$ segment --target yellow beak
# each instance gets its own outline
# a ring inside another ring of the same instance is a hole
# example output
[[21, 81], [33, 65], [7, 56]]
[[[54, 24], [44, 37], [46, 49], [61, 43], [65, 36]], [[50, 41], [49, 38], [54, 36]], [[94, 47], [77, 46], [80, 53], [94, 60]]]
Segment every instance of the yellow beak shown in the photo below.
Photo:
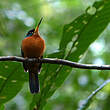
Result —
[[43, 17], [42, 17], [39, 22], [37, 26], [36, 27], [34, 32], [38, 32], [39, 28], [40, 25], [43, 19]]

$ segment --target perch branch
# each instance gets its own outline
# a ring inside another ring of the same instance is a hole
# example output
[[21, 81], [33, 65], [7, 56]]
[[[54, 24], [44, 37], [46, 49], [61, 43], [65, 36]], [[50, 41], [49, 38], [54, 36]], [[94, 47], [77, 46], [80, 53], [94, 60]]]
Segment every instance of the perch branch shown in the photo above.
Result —
[[12, 61], [23, 62], [27, 61], [25, 62], [31, 62], [44, 63], [57, 64], [69, 66], [74, 68], [89, 69], [106, 70], [110, 70], [110, 65], [101, 65], [87, 64], [82, 64], [70, 61], [61, 59], [51, 58], [45, 58], [41, 59], [31, 58], [30, 59], [14, 56], [1, 56], [0, 59], [0, 61]]

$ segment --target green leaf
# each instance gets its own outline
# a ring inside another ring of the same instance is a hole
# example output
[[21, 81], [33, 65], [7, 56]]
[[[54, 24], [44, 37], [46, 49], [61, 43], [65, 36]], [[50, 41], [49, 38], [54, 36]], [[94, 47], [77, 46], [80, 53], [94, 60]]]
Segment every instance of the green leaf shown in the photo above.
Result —
[[[88, 23], [83, 27], [83, 28], [78, 35], [78, 39], [74, 48], [76, 49], [72, 52], [71, 53], [69, 60], [78, 61], [80, 59], [79, 55], [82, 56], [83, 56], [83, 54], [91, 43], [96, 40], [96, 39], [103, 31], [108, 25], [108, 24], [110, 21], [110, 14], [109, 16], [110, 10], [110, 1], [106, 2], [108, 1], [104, 2], [97, 2], [93, 5], [93, 9], [95, 6], [96, 10], [96, 13], [93, 15], [91, 15], [87, 14], [89, 13], [83, 15], [84, 17], [85, 18], [84, 20]], [[72, 56], [75, 59], [71, 59]], [[85, 19], [87, 19], [88, 17], [88, 21], [86, 20]], [[88, 12], [89, 8], [87, 11]], [[82, 22], [84, 22], [83, 20]], [[89, 17], [90, 16], [92, 17]]]
[[27, 75], [22, 71], [24, 71], [23, 68], [22, 68], [20, 63], [12, 62], [0, 62], [0, 105], [8, 101], [14, 97], [21, 89], [25, 81], [27, 81]]
[[[95, 41], [107, 26], [110, 21], [110, 1], [99, 1], [101, 2], [97, 2], [92, 6], [94, 7], [89, 7], [84, 14], [83, 14], [77, 18], [69, 24], [64, 26], [62, 39], [61, 40], [59, 51], [56, 55], [56, 53], [51, 55], [49, 55], [49, 57], [62, 58], [73, 61], [78, 61], [88, 48], [91, 43]], [[36, 103], [39, 110], [42, 110], [48, 99], [64, 81], [69, 74], [71, 72], [72, 68], [64, 66], [58, 65], [46, 64], [48, 65], [45, 65], [40, 77], [41, 85], [41, 92], [33, 98], [33, 102], [32, 103], [36, 101], [38, 103]], [[30, 108], [32, 109], [32, 105]], [[71, 45], [68, 44], [71, 43]], [[68, 47], [70, 48], [67, 48]]]
[[[79, 56], [79, 53], [81, 57], [84, 52], [93, 41], [96, 40], [96, 39], [106, 27], [110, 21], [109, 8], [110, 10], [109, 1], [103, 2], [104, 1], [99, 2], [96, 2], [93, 6], [88, 8], [85, 13], [80, 16], [73, 21], [69, 24], [65, 25], [63, 30], [63, 34], [60, 44], [60, 50], [64, 51], [64, 55], [65, 53], [65, 51], [67, 47], [68, 43], [73, 42], [73, 46], [72, 46], [70, 54], [71, 52], [72, 54], [68, 57], [70, 57], [69, 60], [76, 61], [77, 61], [81, 58], [77, 57]], [[94, 12], [95, 13], [90, 12], [88, 11], [90, 10]], [[71, 59], [72, 56], [74, 56], [74, 59]], [[92, 15], [90, 14], [92, 13]]]
[[0, 106], [0, 110], [5, 110], [5, 108], [3, 104]]

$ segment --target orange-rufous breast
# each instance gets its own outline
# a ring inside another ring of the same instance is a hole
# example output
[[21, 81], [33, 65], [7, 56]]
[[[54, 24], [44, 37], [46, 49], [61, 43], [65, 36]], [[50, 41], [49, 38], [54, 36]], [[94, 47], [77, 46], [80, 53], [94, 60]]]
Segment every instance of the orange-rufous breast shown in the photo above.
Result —
[[22, 42], [22, 49], [24, 53], [24, 57], [29, 57], [30, 58], [34, 57], [38, 58], [42, 56], [44, 52], [45, 48], [45, 41], [40, 37], [31, 37], [33, 36], [25, 38]]

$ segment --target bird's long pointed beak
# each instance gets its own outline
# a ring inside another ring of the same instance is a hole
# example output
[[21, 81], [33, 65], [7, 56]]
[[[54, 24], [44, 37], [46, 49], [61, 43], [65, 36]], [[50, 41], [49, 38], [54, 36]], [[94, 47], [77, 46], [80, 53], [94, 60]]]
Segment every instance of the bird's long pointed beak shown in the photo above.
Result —
[[36, 27], [34, 32], [38, 32], [39, 28], [40, 25], [43, 19], [43, 17], [42, 17], [39, 22], [37, 26]]

